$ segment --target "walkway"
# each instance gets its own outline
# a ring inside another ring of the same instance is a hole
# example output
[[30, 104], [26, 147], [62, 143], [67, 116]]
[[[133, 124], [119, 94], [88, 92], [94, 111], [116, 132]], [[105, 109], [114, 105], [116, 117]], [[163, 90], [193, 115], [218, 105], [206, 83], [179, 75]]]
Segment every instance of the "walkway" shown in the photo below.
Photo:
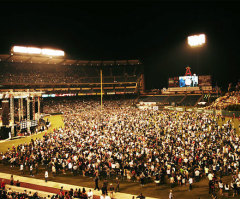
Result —
[[[51, 181], [45, 182], [44, 180], [27, 177], [17, 176], [19, 175], [14, 175], [14, 181], [20, 180], [18, 181], [21, 183], [21, 187], [23, 187], [36, 190], [37, 191], [41, 191], [53, 193], [58, 194], [61, 187], [63, 187], [64, 190], [69, 190], [72, 188], [73, 190], [78, 189], [80, 188], [81, 190], [85, 187], [80, 186], [77, 186], [69, 184], [60, 183]], [[119, 192], [114, 194], [114, 198], [117, 199], [132, 199], [133, 195], [136, 198], [136, 195], [134, 195], [123, 193], [122, 193]], [[10, 180], [11, 174], [5, 173], [1, 173], [0, 171], [0, 180], [4, 179], [7, 184], [11, 183], [10, 182]], [[94, 194], [94, 199], [99, 199], [101, 194], [101, 191], [94, 190], [91, 188], [92, 190]], [[157, 199], [155, 198], [147, 197], [147, 199]], [[85, 188], [87, 192], [90, 188], [86, 187]]]

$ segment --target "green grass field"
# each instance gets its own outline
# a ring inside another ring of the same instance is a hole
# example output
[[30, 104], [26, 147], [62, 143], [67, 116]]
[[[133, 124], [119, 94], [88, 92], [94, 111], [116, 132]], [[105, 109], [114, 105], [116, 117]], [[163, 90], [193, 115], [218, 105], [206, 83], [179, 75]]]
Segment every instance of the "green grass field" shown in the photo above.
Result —
[[8, 148], [12, 148], [13, 146], [17, 146], [17, 145], [25, 143], [29, 143], [31, 140], [31, 139], [35, 140], [37, 138], [42, 138], [45, 133], [49, 133], [50, 132], [55, 128], [63, 127], [64, 125], [62, 117], [62, 115], [55, 115], [53, 116], [47, 116], [45, 119], [49, 118], [48, 119], [51, 123], [51, 127], [46, 131], [36, 134], [26, 137], [18, 139], [5, 141], [0, 143], [0, 152], [4, 152], [8, 150]]

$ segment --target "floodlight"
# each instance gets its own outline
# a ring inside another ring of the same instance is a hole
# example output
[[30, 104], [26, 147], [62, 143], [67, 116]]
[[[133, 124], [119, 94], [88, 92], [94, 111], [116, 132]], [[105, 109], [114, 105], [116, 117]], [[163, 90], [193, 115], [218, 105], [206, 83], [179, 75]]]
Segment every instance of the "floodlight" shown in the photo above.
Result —
[[41, 54], [41, 49], [40, 48], [30, 47], [28, 49], [28, 53], [31, 54]]
[[205, 34], [201, 34], [197, 35], [193, 35], [188, 37], [188, 44], [192, 47], [198, 47], [203, 45], [204, 43], [205, 45], [206, 39], [206, 38]]
[[60, 50], [46, 49], [42, 49], [42, 53], [43, 55], [58, 56], [64, 56], [64, 51]]
[[64, 51], [60, 50], [49, 49], [45, 48], [43, 49], [35, 47], [29, 47], [19, 46], [15, 46], [12, 48], [12, 52], [14, 53], [31, 54], [47, 56], [63, 56], [65, 55]]
[[18, 46], [14, 46], [12, 49], [13, 52], [20, 53], [27, 53], [27, 48], [25, 47]]

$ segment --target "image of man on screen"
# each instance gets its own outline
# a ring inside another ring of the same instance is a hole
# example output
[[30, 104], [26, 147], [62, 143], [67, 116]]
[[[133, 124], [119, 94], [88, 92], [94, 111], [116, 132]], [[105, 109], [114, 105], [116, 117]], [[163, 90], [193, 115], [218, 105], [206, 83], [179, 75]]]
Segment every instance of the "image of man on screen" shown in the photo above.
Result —
[[181, 87], [185, 87], [185, 81], [183, 77], [180, 77], [179, 82], [179, 86]]
[[185, 83], [186, 86], [189, 87], [191, 86], [192, 82], [191, 76], [186, 76]]

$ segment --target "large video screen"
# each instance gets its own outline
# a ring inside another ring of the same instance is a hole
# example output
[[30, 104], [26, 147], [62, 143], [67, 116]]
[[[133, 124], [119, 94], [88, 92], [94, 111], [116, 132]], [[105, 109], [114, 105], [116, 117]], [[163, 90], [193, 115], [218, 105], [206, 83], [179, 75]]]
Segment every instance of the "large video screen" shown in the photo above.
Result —
[[179, 79], [179, 86], [182, 87], [197, 87], [198, 85], [198, 76], [180, 76]]

